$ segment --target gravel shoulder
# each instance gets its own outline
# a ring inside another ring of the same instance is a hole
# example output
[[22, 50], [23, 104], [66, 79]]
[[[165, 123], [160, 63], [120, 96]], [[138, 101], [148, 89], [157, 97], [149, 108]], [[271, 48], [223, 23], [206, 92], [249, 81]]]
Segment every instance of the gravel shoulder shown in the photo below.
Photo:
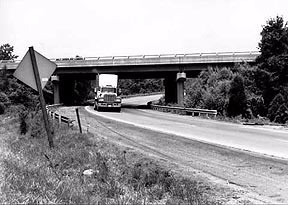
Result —
[[[213, 145], [173, 135], [165, 134], [110, 120], [90, 114], [83, 109], [79, 109], [84, 130], [106, 138], [113, 142], [157, 160], [163, 165], [177, 174], [195, 179], [204, 185], [211, 188], [210, 193], [216, 198], [226, 203], [241, 204], [251, 203], [256, 204], [261, 204], [265, 203], [280, 204], [288, 203], [288, 176], [288, 161], [230, 148]], [[76, 119], [75, 112], [75, 107], [64, 107], [59, 109], [60, 114]]]

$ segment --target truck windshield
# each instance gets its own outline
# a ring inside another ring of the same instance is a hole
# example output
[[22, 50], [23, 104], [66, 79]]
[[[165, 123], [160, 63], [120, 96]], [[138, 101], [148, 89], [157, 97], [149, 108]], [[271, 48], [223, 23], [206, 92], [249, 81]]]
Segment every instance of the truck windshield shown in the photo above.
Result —
[[116, 88], [112, 88], [104, 87], [102, 88], [102, 92], [116, 93]]

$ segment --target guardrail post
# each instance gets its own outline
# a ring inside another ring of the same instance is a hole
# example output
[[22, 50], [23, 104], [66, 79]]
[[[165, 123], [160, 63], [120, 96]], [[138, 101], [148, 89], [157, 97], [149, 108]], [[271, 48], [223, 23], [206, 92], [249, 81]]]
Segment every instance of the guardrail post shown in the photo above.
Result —
[[76, 110], [77, 119], [80, 133], [82, 133], [81, 120], [80, 122], [79, 112], [78, 108], [74, 109]]
[[58, 121], [60, 125], [61, 123], [61, 116], [62, 115], [58, 114]]

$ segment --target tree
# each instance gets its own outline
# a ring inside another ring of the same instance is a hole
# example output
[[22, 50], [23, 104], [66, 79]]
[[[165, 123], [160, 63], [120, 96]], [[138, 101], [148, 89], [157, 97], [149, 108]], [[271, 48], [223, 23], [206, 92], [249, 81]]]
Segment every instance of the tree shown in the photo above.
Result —
[[279, 113], [278, 111], [281, 106], [284, 105], [285, 105], [285, 100], [282, 94], [280, 93], [276, 95], [271, 102], [269, 106], [267, 117], [271, 120], [269, 121], [274, 121], [276, 117]]
[[19, 56], [17, 56], [13, 54], [14, 48], [15, 47], [8, 45], [10, 44], [4, 44], [0, 46], [0, 60], [13, 60], [17, 58]]
[[244, 115], [247, 109], [247, 98], [245, 92], [244, 82], [243, 77], [238, 74], [233, 78], [229, 92], [229, 102], [227, 110], [228, 114], [228, 116], [233, 117], [241, 114]]
[[259, 44], [261, 54], [256, 60], [258, 65], [258, 69], [257, 74], [255, 80], [259, 89], [261, 90], [267, 108], [269, 108], [269, 105], [272, 100], [278, 93], [283, 91], [288, 84], [288, 28], [282, 17], [276, 16], [276, 18], [269, 19], [267, 22], [267, 25], [263, 26], [263, 29], [261, 33], [262, 38]]

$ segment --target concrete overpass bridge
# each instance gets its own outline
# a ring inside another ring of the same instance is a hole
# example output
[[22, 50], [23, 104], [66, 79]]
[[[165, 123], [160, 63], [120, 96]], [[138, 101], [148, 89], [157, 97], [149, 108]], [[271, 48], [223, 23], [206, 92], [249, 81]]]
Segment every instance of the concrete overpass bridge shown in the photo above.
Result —
[[[49, 59], [56, 63], [57, 67], [53, 77], [51, 79], [54, 85], [54, 102], [57, 103], [62, 102], [67, 104], [73, 91], [73, 81], [76, 79], [80, 79], [95, 80], [97, 74], [117, 74], [120, 79], [145, 78], [164, 78], [165, 90], [165, 98], [166, 102], [170, 102], [182, 104], [184, 91], [184, 82], [186, 78], [196, 77], [202, 70], [205, 70], [210, 67], [230, 67], [237, 63], [246, 62], [254, 65], [256, 57], [261, 53], [253, 51], [255, 52], [230, 52], [208, 53], [176, 54], [154, 55], [115, 56], [99, 57], [89, 57], [63, 58]], [[0, 69], [6, 67], [9, 71], [14, 72], [20, 61], [0, 61]]]

